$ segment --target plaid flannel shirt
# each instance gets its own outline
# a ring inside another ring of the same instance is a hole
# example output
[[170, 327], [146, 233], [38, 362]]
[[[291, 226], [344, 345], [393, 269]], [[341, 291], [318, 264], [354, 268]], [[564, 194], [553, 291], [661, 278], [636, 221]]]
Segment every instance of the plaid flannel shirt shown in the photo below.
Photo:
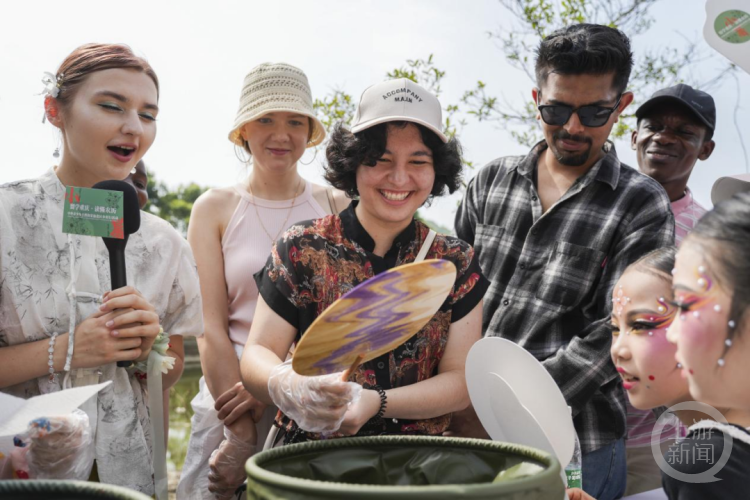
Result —
[[484, 298], [483, 330], [486, 336], [501, 336], [519, 344], [541, 361], [557, 383], [572, 409], [583, 453], [595, 450], [624, 436], [626, 429], [625, 393], [610, 357], [611, 334], [610, 323], [612, 289], [625, 268], [647, 252], [674, 243], [674, 220], [668, 197], [659, 183], [619, 162], [612, 143], [604, 144], [606, 155], [575, 182], [559, 200], [543, 214], [536, 187], [536, 168], [539, 157], [547, 146], [543, 140], [526, 156], [500, 158], [485, 166], [470, 182], [455, 221], [457, 236], [475, 247], [481, 269], [492, 283]]

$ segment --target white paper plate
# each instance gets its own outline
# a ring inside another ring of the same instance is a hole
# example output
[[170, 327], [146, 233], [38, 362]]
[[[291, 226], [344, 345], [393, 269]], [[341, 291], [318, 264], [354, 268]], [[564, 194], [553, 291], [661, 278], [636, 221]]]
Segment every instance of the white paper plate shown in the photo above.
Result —
[[466, 363], [466, 376], [469, 393], [473, 406], [485, 429], [493, 440], [509, 442], [534, 447], [556, 455], [563, 469], [570, 461], [574, 452], [575, 430], [568, 406], [559, 388], [542, 364], [527, 351], [511, 341], [496, 337], [488, 337], [477, 342], [469, 352]]

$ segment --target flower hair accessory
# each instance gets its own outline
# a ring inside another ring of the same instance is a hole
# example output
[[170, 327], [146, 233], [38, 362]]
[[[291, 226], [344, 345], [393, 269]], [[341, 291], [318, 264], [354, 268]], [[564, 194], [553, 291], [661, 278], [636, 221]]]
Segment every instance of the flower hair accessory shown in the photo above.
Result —
[[[44, 95], [56, 98], [59, 96], [61, 86], [63, 82], [64, 74], [57, 76], [49, 72], [44, 72], [42, 82], [45, 86], [43, 90], [39, 95]], [[46, 120], [46, 109], [43, 115], [42, 122], [43, 124]], [[59, 147], [54, 156], [59, 156]]]
[[41, 81], [45, 86], [43, 90], [39, 95], [48, 95], [54, 98], [57, 98], [59, 94], [63, 79], [63, 75], [56, 76], [49, 72], [45, 72]]

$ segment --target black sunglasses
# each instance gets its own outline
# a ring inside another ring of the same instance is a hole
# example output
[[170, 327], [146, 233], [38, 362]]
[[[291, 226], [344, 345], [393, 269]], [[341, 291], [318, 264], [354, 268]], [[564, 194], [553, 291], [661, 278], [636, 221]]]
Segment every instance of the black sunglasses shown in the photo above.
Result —
[[[617, 101], [613, 107], [607, 107], [595, 105], [587, 105], [576, 108], [566, 105], [538, 105], [538, 109], [544, 122], [549, 125], [556, 126], [562, 126], [566, 124], [574, 112], [578, 114], [579, 119], [582, 125], [586, 127], [600, 127], [605, 125], [608, 121], [611, 115], [618, 107], [623, 94], [620, 94]], [[542, 93], [538, 93], [539, 99]]]

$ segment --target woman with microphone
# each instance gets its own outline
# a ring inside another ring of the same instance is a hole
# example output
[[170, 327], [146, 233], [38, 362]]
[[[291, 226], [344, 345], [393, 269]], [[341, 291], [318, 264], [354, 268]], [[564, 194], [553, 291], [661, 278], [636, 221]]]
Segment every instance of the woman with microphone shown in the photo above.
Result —
[[62, 146], [58, 165], [47, 170], [41, 177], [0, 185], [0, 390], [23, 399], [69, 387], [113, 382], [82, 407], [88, 415], [95, 447], [92, 476], [103, 482], [128, 487], [149, 495], [154, 494], [151, 433], [145, 377], [136, 367], [118, 368], [117, 361], [145, 362], [161, 329], [171, 335], [166, 353], [177, 361], [162, 379], [164, 389], [174, 384], [182, 372], [183, 336], [202, 333], [201, 301], [194, 261], [189, 246], [167, 222], [142, 211], [139, 231], [131, 235], [125, 252], [129, 286], [111, 291], [109, 255], [101, 238], [62, 233], [63, 202], [67, 186], [90, 188], [102, 180], [125, 180], [155, 140], [159, 89], [158, 78], [150, 65], [124, 45], [87, 44], [74, 50], [63, 62], [55, 74], [46, 77], [45, 118], [61, 132]]

